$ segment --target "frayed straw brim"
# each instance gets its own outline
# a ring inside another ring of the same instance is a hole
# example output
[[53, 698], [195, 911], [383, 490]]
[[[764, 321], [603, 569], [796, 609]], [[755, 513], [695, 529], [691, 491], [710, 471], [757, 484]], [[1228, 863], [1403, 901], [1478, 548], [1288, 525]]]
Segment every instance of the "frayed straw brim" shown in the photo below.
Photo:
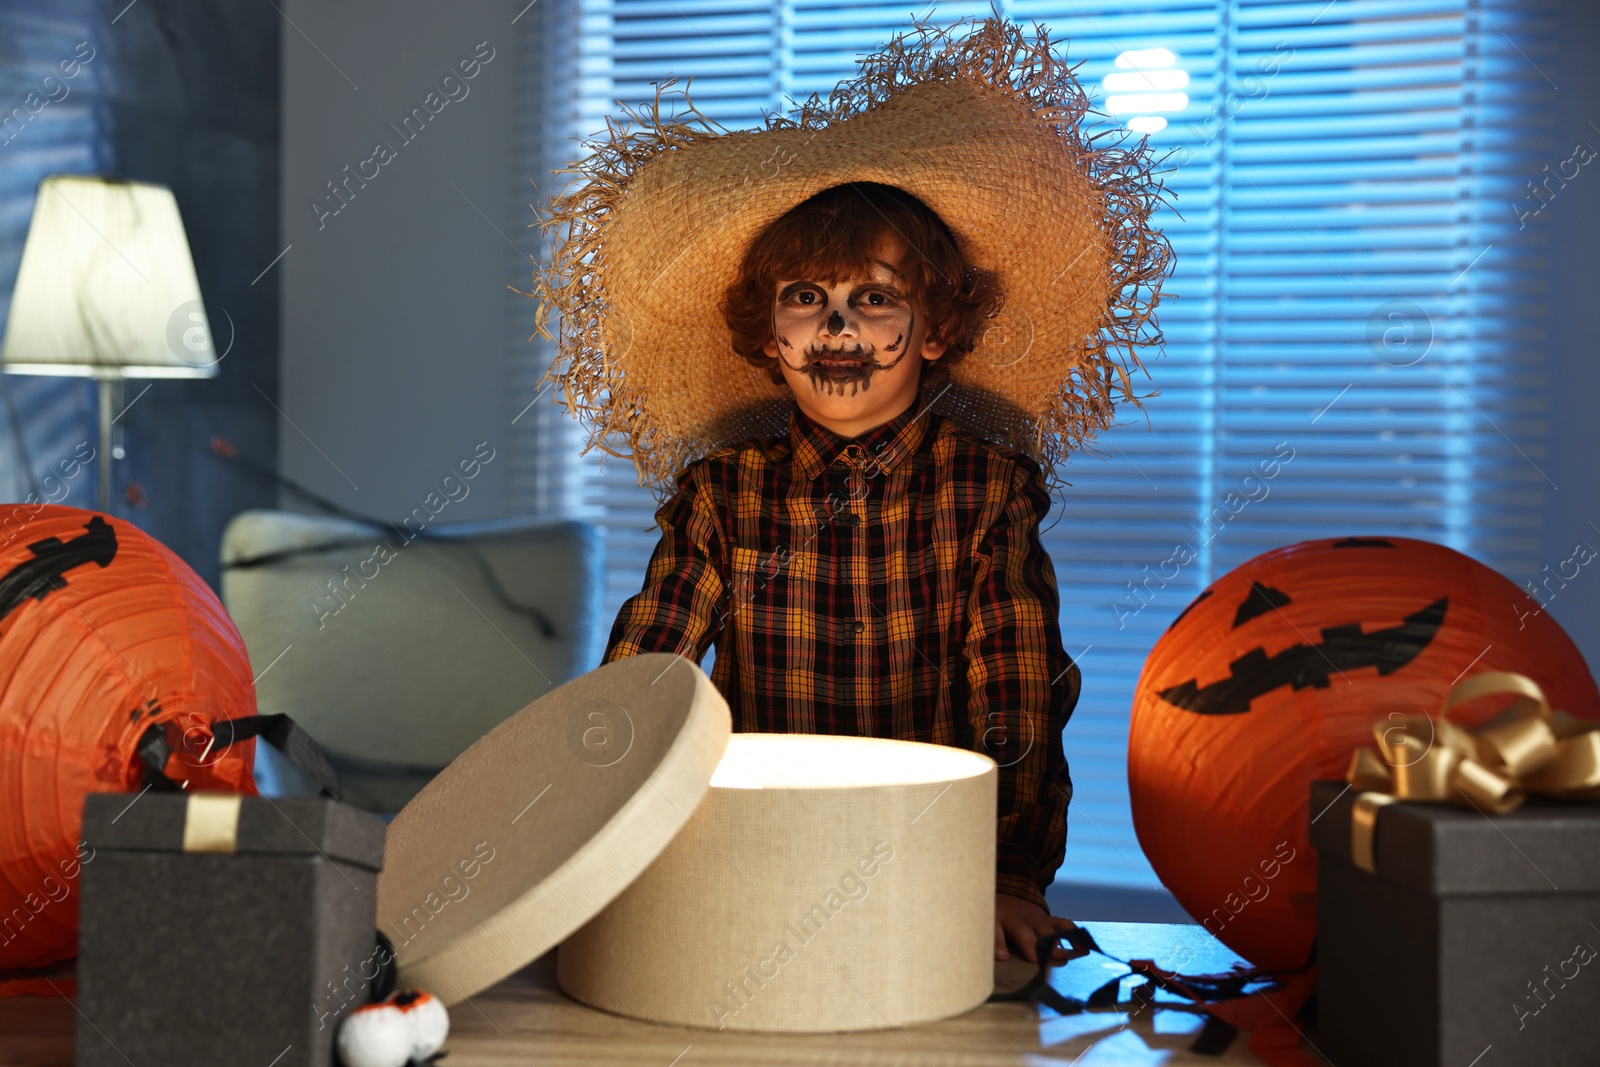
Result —
[[541, 225], [552, 245], [551, 259], [535, 276], [539, 332], [559, 312], [559, 352], [546, 377], [559, 387], [558, 398], [588, 426], [590, 447], [633, 459], [642, 483], [664, 494], [685, 464], [757, 435], [782, 436], [793, 399], [788, 389], [737, 355], [718, 307], [749, 242], [778, 217], [818, 191], [854, 180], [892, 184], [918, 197], [946, 221], [969, 264], [1000, 276], [1005, 301], [970, 354], [953, 368], [934, 409], [976, 435], [1030, 454], [1053, 482], [1055, 465], [1110, 424], [1115, 395], [1138, 404], [1128, 372], [1139, 369], [1138, 347], [1161, 342], [1152, 318], [1171, 259], [1170, 245], [1148, 222], [1162, 195], [1146, 141], [1092, 144], [1080, 128], [1089, 101], [1040, 25], [1029, 39], [1011, 21], [999, 17], [943, 30], [920, 24], [863, 61], [857, 78], [754, 131], [718, 131], [686, 101], [685, 117], [662, 117], [660, 88], [652, 108], [608, 127], [588, 158], [560, 171], [577, 175], [568, 192], [552, 199]]

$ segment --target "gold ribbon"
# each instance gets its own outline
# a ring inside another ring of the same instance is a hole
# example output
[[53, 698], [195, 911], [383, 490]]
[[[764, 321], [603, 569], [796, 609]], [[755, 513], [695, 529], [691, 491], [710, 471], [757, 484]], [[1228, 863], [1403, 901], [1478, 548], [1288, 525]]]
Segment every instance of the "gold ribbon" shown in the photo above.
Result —
[[[1517, 808], [1530, 792], [1568, 798], [1600, 796], [1600, 722], [1584, 721], [1564, 711], [1551, 709], [1543, 691], [1532, 679], [1514, 672], [1482, 672], [1451, 687], [1438, 717], [1410, 714], [1379, 722], [1372, 727], [1377, 749], [1363, 748], [1353, 753], [1345, 778], [1357, 792], [1351, 820], [1351, 854], [1353, 862], [1364, 871], [1374, 872], [1374, 836], [1378, 809], [1399, 800], [1447, 801], [1488, 813], [1503, 814]], [[1449, 721], [1452, 708], [1490, 694], [1514, 694], [1515, 701], [1475, 730]]]
[[211, 852], [230, 853], [235, 852], [242, 794], [201, 792], [187, 796], [183, 838], [183, 852]]

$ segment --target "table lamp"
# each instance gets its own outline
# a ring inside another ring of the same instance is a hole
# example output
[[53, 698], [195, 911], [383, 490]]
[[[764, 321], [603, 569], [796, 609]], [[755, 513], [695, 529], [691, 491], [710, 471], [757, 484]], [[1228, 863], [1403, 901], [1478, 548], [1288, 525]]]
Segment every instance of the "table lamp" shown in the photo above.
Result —
[[0, 358], [5, 372], [94, 378], [99, 381], [99, 508], [109, 512], [113, 387], [128, 379], [214, 377], [217, 359], [183, 224], [172, 191], [163, 186], [101, 176], [51, 175], [41, 181], [14, 288]]

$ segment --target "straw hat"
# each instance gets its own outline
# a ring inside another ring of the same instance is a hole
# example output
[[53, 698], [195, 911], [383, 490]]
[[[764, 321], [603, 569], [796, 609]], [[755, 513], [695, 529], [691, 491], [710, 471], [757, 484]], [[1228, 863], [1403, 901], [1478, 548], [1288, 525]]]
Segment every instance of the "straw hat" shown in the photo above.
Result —
[[551, 259], [535, 274], [538, 332], [559, 311], [559, 352], [545, 378], [559, 385], [559, 399], [588, 426], [590, 447], [633, 459], [642, 484], [667, 492], [677, 470], [723, 446], [785, 433], [793, 394], [736, 354], [718, 306], [750, 241], [786, 211], [823, 189], [856, 180], [894, 185], [921, 199], [947, 223], [968, 263], [999, 275], [1004, 303], [936, 398], [934, 409], [981, 438], [1027, 452], [1053, 480], [1055, 463], [1110, 424], [1114, 392], [1137, 405], [1128, 370], [1141, 368], [1136, 349], [1161, 340], [1151, 318], [1172, 259], [1170, 245], [1148, 222], [1162, 195], [1146, 140], [1091, 141], [1079, 127], [1089, 101], [1041, 25], [1026, 39], [1020, 27], [999, 16], [942, 29], [920, 23], [862, 61], [856, 78], [751, 132], [718, 130], [687, 101], [684, 115], [663, 118], [660, 86], [653, 104], [589, 143], [593, 154], [561, 171], [577, 176], [564, 194], [552, 198], [540, 224], [550, 242]]

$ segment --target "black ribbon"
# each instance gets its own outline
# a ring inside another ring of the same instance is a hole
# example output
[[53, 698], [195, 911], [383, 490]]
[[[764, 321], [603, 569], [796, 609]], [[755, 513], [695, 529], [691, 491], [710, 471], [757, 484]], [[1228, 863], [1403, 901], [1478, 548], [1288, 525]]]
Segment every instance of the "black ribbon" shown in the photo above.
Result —
[[[322, 795], [337, 800], [342, 799], [342, 791], [335, 772], [323, 751], [307, 732], [284, 713], [215, 721], [210, 724], [214, 739], [212, 750], [219, 751], [237, 742], [257, 736], [273, 745], [293, 764], [317, 784]], [[155, 791], [180, 791], [181, 786], [164, 773], [164, 768], [173, 751], [162, 723], [150, 726], [141, 736], [135, 750], [143, 768], [143, 785]]]
[[1063, 1015], [1071, 1015], [1087, 1010], [1087, 1003], [1060, 993], [1049, 982], [1052, 952], [1058, 940], [1064, 935], [1071, 946], [1064, 964], [1101, 950], [1087, 930], [1081, 927], [1074, 927], [1071, 931], [1053, 933], [1041, 936], [1036, 944], [1037, 972], [1024, 986], [1012, 991], [992, 994], [987, 1002], [1003, 1002], [1028, 1001], [1042, 1003]]
[[370, 1003], [378, 1003], [387, 998], [396, 986], [398, 967], [392, 942], [380, 929], [375, 934], [375, 948], [374, 957], [379, 963], [379, 971], [371, 980], [369, 986]]
[[[1262, 972], [1248, 971], [1216, 976], [1183, 976], [1162, 972], [1149, 960], [1123, 960], [1104, 951], [1085, 928], [1075, 926], [1072, 930], [1042, 935], [1036, 944], [1037, 972], [1026, 984], [1015, 990], [991, 995], [987, 1002], [1037, 1002], [1064, 1016], [1087, 1012], [1117, 1010], [1121, 982], [1131, 976], [1138, 975], [1144, 980], [1132, 990], [1130, 1010], [1136, 1014], [1154, 1004], [1156, 989], [1166, 990], [1191, 1002], [1214, 1002], [1245, 997], [1247, 987], [1262, 980]], [[1059, 939], [1064, 937], [1070, 945], [1064, 964], [1094, 953], [1128, 967], [1129, 971], [1101, 984], [1086, 1000], [1068, 996], [1050, 985], [1051, 953]], [[1191, 1046], [1192, 1052], [1217, 1057], [1227, 1052], [1238, 1032], [1237, 1027], [1208, 1013], [1201, 1031]]]

